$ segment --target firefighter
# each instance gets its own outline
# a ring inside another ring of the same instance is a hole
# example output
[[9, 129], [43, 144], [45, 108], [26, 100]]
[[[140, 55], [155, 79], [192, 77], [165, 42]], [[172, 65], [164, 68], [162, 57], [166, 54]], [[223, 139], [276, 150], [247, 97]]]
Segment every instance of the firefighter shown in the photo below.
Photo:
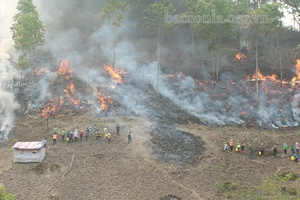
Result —
[[57, 133], [54, 133], [52, 137], [53, 140], [52, 145], [53, 145], [57, 144], [57, 140], [58, 138]]
[[230, 151], [234, 150], [233, 149], [234, 143], [235, 142], [231, 139], [229, 143], [230, 147]]

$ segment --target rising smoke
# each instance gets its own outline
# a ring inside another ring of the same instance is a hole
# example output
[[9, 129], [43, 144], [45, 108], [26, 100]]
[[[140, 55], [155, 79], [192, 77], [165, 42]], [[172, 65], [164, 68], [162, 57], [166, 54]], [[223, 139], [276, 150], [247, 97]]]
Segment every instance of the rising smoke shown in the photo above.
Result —
[[[178, 36], [176, 42], [169, 45], [162, 45], [162, 65], [169, 67], [169, 71], [175, 71], [189, 65], [199, 69], [198, 78], [206, 79], [201, 83], [192, 76], [179, 77], [176, 73], [175, 78], [169, 78], [163, 70], [159, 70], [159, 77], [157, 82], [156, 42], [155, 35], [150, 36], [139, 31], [137, 21], [131, 16], [130, 20], [126, 20], [127, 15], [121, 27], [114, 29], [110, 20], [101, 20], [101, 10], [105, 2], [92, 0], [83, 1], [79, 0], [69, 1], [61, 1], [57, 0], [47, 1], [34, 0], [34, 2], [46, 27], [46, 42], [44, 46], [39, 48], [36, 54], [36, 67], [46, 67], [50, 72], [37, 82], [38, 97], [32, 105], [37, 107], [46, 100], [54, 96], [50, 86], [55, 78], [55, 71], [62, 59], [68, 59], [72, 68], [74, 68], [74, 76], [91, 87], [95, 90], [100, 86], [112, 91], [114, 100], [123, 108], [120, 112], [124, 114], [132, 113], [146, 117], [153, 116], [160, 110], [153, 110], [147, 106], [147, 90], [155, 90], [158, 82], [158, 91], [161, 96], [168, 98], [171, 103], [193, 116], [197, 117], [202, 123], [210, 126], [219, 125], [239, 125], [246, 124], [271, 128], [277, 128], [291, 126], [297, 126], [300, 122], [298, 104], [299, 95], [294, 89], [290, 90], [286, 87], [280, 90], [277, 84], [263, 83], [257, 95], [254, 82], [244, 80], [232, 82], [229, 80], [237, 80], [234, 73], [220, 74], [220, 82], [216, 83], [209, 82], [211, 76], [210, 71], [203, 66], [189, 60], [192, 52], [209, 65], [210, 53], [206, 51], [202, 44], [194, 47], [186, 44], [190, 37], [185, 34]], [[1, 36], [1, 44], [8, 43], [10, 48], [5, 48], [1, 45], [1, 82], [9, 82], [18, 75], [11, 65], [11, 42], [3, 39], [11, 37], [9, 30], [11, 23], [11, 18], [15, 12], [16, 2], [12, 1], [5, 3], [1, 0], [1, 26], [6, 28], [6, 34]], [[115, 50], [116, 60], [115, 67], [126, 71], [125, 84], [117, 86], [117, 90], [111, 90], [107, 73], [103, 70], [103, 64], [113, 64], [113, 46], [114, 40], [116, 44]], [[1, 105], [2, 120], [2, 129], [6, 129], [6, 134], [10, 130], [13, 118], [13, 111], [18, 107], [14, 102], [12, 105], [5, 104]], [[83, 96], [97, 111], [101, 110], [97, 101], [94, 96]], [[13, 102], [14, 95], [0, 95], [6, 97], [1, 102]], [[264, 88], [272, 89], [268, 94]], [[2, 88], [0, 93], [9, 92]], [[177, 63], [171, 61], [177, 59]], [[62, 85], [61, 91], [65, 89]], [[221, 62], [226, 63], [226, 59]]]
[[12, 21], [12, 17], [16, 12], [16, 0], [8, 1], [0, 0], [0, 25], [1, 29], [0, 36], [0, 78], [1, 76], [0, 83], [0, 123], [1, 127], [0, 132], [0, 139], [8, 136], [9, 132], [13, 127], [14, 115], [14, 111], [19, 108], [18, 102], [17, 104], [12, 90], [14, 82], [13, 81], [14, 78], [18, 78], [18, 74], [17, 70], [13, 67], [12, 63], [13, 51], [13, 47], [12, 49], [13, 43], [9, 27], [11, 26]]

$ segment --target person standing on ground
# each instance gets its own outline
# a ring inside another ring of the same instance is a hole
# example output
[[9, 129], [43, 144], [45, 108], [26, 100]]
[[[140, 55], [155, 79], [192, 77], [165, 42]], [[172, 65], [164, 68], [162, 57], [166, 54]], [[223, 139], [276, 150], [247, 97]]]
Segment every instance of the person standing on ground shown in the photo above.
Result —
[[228, 146], [226, 142], [224, 142], [223, 149], [225, 152], [226, 153], [228, 153]]
[[80, 138], [81, 142], [82, 142], [84, 134], [83, 130], [81, 130], [79, 136], [80, 134]]
[[70, 140], [70, 132], [72, 131], [68, 130], [66, 136], [66, 141], [69, 142]]
[[86, 141], [88, 141], [89, 133], [88, 128], [87, 131], [85, 133], [85, 137]]
[[58, 136], [57, 133], [54, 133], [52, 137], [53, 140], [52, 145], [56, 145], [57, 143]]
[[262, 157], [264, 154], [264, 150], [265, 150], [263, 142], [262, 144], [261, 142], [260, 151]]
[[74, 134], [74, 141], [77, 142], [78, 138], [78, 136], [79, 134], [77, 129], [75, 129]]
[[106, 126], [104, 129], [104, 134], [107, 134], [108, 132], [108, 128]]
[[245, 143], [244, 145], [244, 142], [241, 146], [241, 154], [244, 154]]
[[295, 153], [295, 149], [293, 145], [291, 145], [290, 148], [292, 155], [296, 154]]
[[120, 125], [118, 123], [116, 126], [117, 135], [119, 135], [120, 129]]
[[284, 155], [286, 155], [288, 147], [288, 146], [285, 142], [283, 146], [284, 151]]
[[96, 130], [95, 134], [96, 140], [100, 139], [101, 137], [100, 138], [100, 134], [99, 130]]
[[89, 129], [89, 137], [91, 137], [92, 139], [93, 130], [91, 126]]
[[239, 153], [240, 149], [241, 145], [240, 147], [240, 143], [239, 140], [237, 141], [236, 152]]
[[131, 130], [130, 132], [129, 130], [128, 135], [128, 144], [132, 142]]
[[276, 144], [273, 149], [273, 158], [276, 158], [277, 154], [277, 149]]
[[230, 147], [230, 151], [234, 150], [233, 149], [234, 143], [232, 139], [231, 139], [229, 143]]
[[251, 145], [249, 145], [249, 155], [252, 160], [253, 158], [253, 151], [254, 151]]
[[111, 141], [111, 135], [110, 131], [108, 131], [107, 135], [108, 141], [108, 145]]
[[296, 142], [295, 144], [296, 154], [299, 155], [299, 152], [300, 146], [299, 142]]
[[298, 155], [296, 153], [293, 155], [295, 159], [295, 163], [296, 161], [299, 165], [298, 159]]
[[70, 131], [69, 138], [69, 142], [73, 142], [74, 140], [73, 141], [74, 136], [72, 131]]
[[63, 142], [65, 140], [65, 136], [66, 134], [65, 129], [62, 129], [62, 131], [61, 136]]

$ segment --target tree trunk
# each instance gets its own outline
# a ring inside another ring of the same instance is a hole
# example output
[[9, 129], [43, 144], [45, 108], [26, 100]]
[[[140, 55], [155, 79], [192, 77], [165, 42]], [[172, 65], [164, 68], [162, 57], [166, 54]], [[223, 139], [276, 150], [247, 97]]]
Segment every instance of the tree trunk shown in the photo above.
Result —
[[219, 71], [218, 73], [219, 67], [219, 61], [218, 52], [216, 55], [216, 75], [215, 80], [216, 78], [215, 82], [217, 82], [218, 78], [218, 75]]
[[277, 43], [277, 47], [279, 58], [280, 72], [280, 85], [282, 88], [283, 75], [282, 62], [281, 51], [279, 47], [279, 40], [277, 32], [276, 35]]
[[255, 51], [256, 59], [256, 94], [257, 106], [258, 104], [258, 96], [259, 98], [258, 93], [258, 57], [257, 42], [257, 38], [256, 40], [255, 50], [256, 52]]
[[194, 55], [194, 31], [192, 29], [192, 58]]
[[213, 49], [211, 54], [212, 60], [212, 79], [214, 83], [215, 80], [215, 72], [214, 59], [214, 52]]
[[19, 88], [21, 88], [23, 76], [23, 70], [21, 68], [21, 74], [19, 82]]
[[158, 97], [158, 86], [159, 82], [158, 84], [159, 80], [158, 82], [159, 78], [160, 62], [160, 41], [161, 33], [161, 29], [159, 26], [158, 30], [157, 45], [158, 45], [157, 48], [158, 48], [157, 53], [157, 63], [158, 61], [157, 68], [157, 82], [156, 87], [157, 85], [156, 89], [157, 95]]
[[116, 41], [116, 27], [113, 27], [113, 70], [115, 70], [115, 55]]

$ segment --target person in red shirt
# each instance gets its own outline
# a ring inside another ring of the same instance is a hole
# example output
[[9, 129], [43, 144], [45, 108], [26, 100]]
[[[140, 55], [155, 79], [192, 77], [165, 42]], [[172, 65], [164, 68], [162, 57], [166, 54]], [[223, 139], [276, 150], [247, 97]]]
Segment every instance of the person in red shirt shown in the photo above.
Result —
[[81, 142], [82, 142], [84, 134], [83, 130], [81, 130], [80, 133], [80, 138]]

